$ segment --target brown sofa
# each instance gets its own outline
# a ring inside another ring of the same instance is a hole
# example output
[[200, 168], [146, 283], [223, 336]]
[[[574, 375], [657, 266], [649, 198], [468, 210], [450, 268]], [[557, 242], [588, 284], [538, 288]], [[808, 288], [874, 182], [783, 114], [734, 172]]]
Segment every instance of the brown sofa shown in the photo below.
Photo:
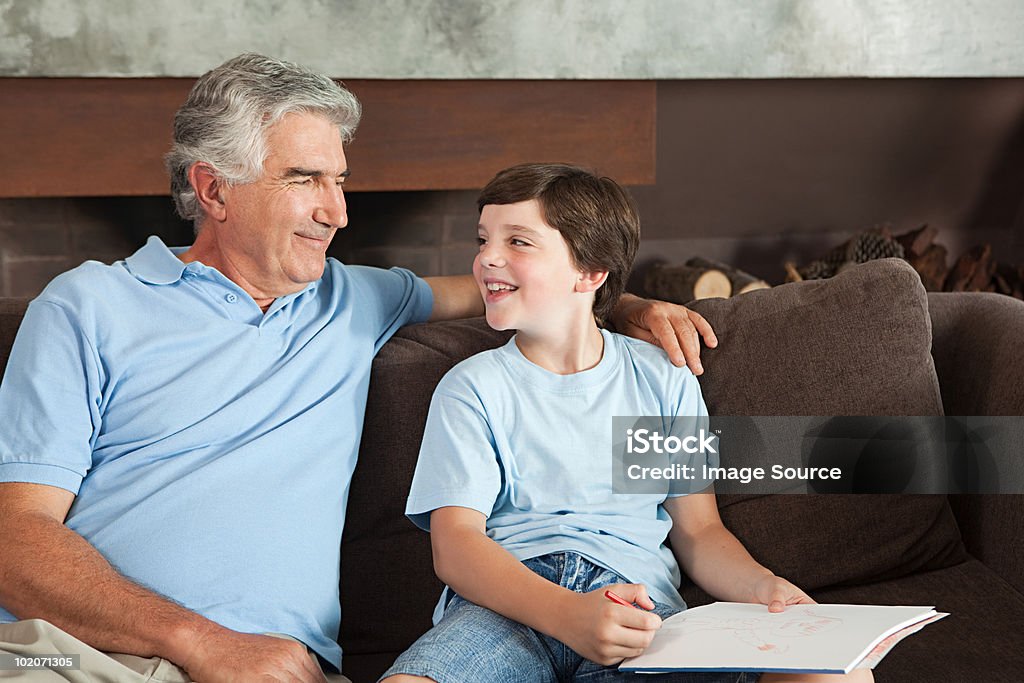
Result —
[[[858, 266], [830, 280], [787, 285], [726, 300], [707, 300], [692, 305], [712, 322], [721, 340], [719, 349], [703, 351], [705, 373], [700, 380], [711, 414], [733, 415], [1024, 415], [1024, 369], [1019, 350], [1024, 334], [1024, 302], [989, 294], [925, 294], [915, 273], [903, 261], [885, 260]], [[828, 495], [721, 495], [718, 501], [724, 521], [762, 563], [806, 589], [819, 601], [932, 605], [953, 615], [897, 646], [875, 671], [877, 681], [1024, 681], [1024, 555], [1017, 531], [1024, 527], [1024, 495]], [[491, 331], [481, 320], [407, 326], [383, 348], [375, 359], [359, 463], [352, 485], [341, 563], [342, 632], [345, 672], [357, 683], [371, 681], [426, 628], [441, 586], [432, 572], [428, 535], [416, 529], [402, 514], [431, 392], [442, 375], [461, 358], [505, 342], [509, 334]], [[0, 300], [0, 369], [3, 365], [26, 302]], [[683, 595], [692, 606], [709, 600], [694, 585], [683, 585]]]

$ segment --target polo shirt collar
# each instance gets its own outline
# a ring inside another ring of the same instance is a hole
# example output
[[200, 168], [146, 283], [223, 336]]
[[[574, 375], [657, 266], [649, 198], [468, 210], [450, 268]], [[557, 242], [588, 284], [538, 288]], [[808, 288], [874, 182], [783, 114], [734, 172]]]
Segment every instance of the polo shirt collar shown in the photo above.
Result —
[[125, 260], [126, 267], [133, 276], [144, 282], [155, 285], [165, 285], [172, 284], [180, 280], [187, 264], [183, 262], [156, 236], [150, 236], [145, 245]]
[[[150, 235], [145, 245], [125, 260], [125, 267], [134, 277], [143, 282], [154, 285], [169, 285], [180, 281], [186, 271], [213, 281], [237, 292], [252, 301], [248, 293], [217, 270], [197, 261], [186, 263], [180, 260], [179, 255], [187, 251], [189, 247], [167, 247], [159, 237]], [[320, 280], [308, 283], [301, 291], [276, 298], [264, 315], [261, 310], [258, 317], [261, 326], [266, 320], [275, 318], [274, 314], [300, 296], [317, 288]]]

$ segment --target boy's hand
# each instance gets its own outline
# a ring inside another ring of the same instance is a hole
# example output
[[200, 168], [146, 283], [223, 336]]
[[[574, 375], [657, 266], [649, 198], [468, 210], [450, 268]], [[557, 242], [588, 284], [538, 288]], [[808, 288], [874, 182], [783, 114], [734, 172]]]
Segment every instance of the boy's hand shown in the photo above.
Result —
[[614, 584], [586, 593], [571, 596], [572, 604], [563, 614], [559, 631], [556, 637], [585, 658], [605, 666], [614, 665], [626, 658], [640, 655], [648, 646], [663, 622], [657, 615], [634, 607], [628, 607], [617, 604], [605, 597], [604, 592], [608, 589], [625, 600], [652, 610], [655, 606], [648, 596], [644, 586], [635, 584]]
[[673, 364], [679, 367], [687, 365], [695, 375], [703, 374], [703, 369], [700, 360], [700, 337], [709, 348], [717, 347], [718, 341], [711, 326], [701, 315], [682, 306], [661, 301], [640, 298], [630, 294], [623, 294], [611, 316], [617, 332], [655, 344], [665, 350]]
[[787, 606], [797, 604], [815, 604], [815, 601], [790, 582], [780, 577], [772, 575], [766, 575], [754, 585], [754, 599], [757, 603], [767, 605], [770, 612], [782, 612]]

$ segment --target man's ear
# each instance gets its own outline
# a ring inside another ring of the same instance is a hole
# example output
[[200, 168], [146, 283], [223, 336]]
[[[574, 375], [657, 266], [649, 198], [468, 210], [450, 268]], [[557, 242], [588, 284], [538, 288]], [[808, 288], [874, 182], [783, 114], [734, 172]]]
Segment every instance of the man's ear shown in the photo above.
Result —
[[224, 185], [212, 166], [204, 162], [196, 162], [189, 169], [188, 177], [198, 200], [206, 216], [218, 221], [223, 221], [226, 217], [226, 210], [221, 191]]
[[581, 272], [575, 287], [575, 292], [584, 293], [595, 292], [606, 280], [608, 275], [608, 271]]

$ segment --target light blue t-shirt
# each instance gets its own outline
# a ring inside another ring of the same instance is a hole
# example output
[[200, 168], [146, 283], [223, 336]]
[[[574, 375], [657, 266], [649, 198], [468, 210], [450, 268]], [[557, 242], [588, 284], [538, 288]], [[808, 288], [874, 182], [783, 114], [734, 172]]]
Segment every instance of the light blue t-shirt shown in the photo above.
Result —
[[429, 531], [430, 512], [444, 506], [459, 506], [476, 510], [487, 516], [487, 534], [520, 561], [554, 552], [574, 551], [635, 583], [644, 583], [656, 601], [684, 608], [678, 589], [681, 574], [672, 553], [663, 543], [672, 524], [662, 504], [668, 494], [625, 494], [612, 491], [612, 416], [707, 416], [697, 380], [687, 368], [674, 368], [661, 348], [603, 330], [604, 352], [598, 366], [579, 373], [558, 376], [524, 358], [513, 338], [503, 347], [475, 355], [454, 367], [440, 382], [433, 396], [405, 514], [418, 526]]
[[[244, 632], [278, 632], [296, 637], [338, 667], [340, 543], [349, 488], [361, 435], [372, 357], [400, 325], [429, 318], [433, 301], [429, 286], [408, 271], [346, 266], [329, 258], [322, 278], [295, 294], [276, 299], [265, 314], [246, 292], [215, 269], [194, 262], [186, 265], [155, 236], [133, 255], [110, 266], [90, 261], [56, 279], [30, 305], [18, 333], [0, 389], [0, 481], [48, 484], [77, 494], [65, 524], [88, 540], [121, 574], [229, 628]], [[15, 618], [0, 609], [0, 623]]]

